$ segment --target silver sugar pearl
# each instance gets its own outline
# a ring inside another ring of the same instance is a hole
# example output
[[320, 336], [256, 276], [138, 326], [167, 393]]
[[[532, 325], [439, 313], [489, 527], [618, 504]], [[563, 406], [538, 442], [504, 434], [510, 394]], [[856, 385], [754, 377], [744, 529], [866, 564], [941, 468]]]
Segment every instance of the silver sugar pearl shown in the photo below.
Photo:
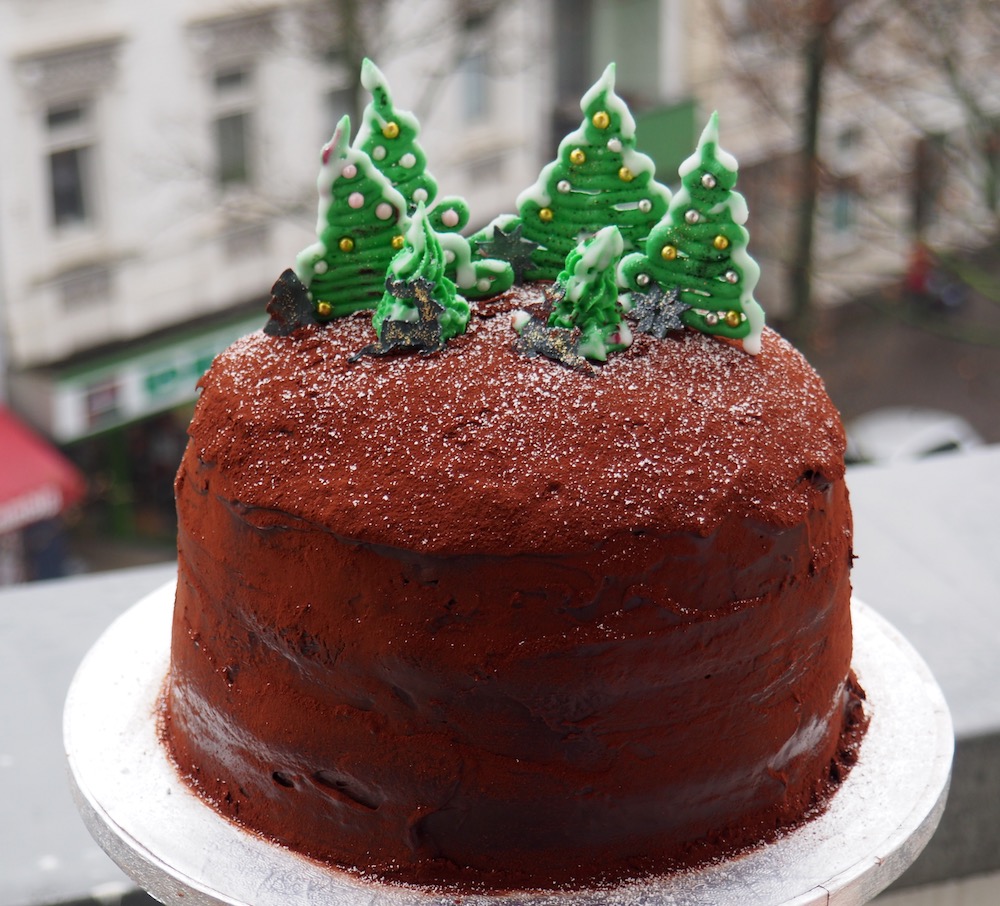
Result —
[[705, 315], [705, 319], [706, 323], [712, 326], [716, 325], [719, 319], [717, 314], [713, 312], [710, 312]]
[[568, 193], [571, 188], [571, 184], [566, 180], [560, 180], [557, 184], [557, 190], [561, 193]]
[[701, 182], [702, 186], [708, 189], [712, 189], [716, 187], [717, 181], [713, 174], [707, 172], [702, 175]]
[[652, 205], [651, 201], [648, 199], [643, 199], [639, 201], [638, 206], [639, 210], [644, 213], [648, 213], [651, 211]]
[[738, 273], [733, 270], [728, 270], [725, 274], [725, 278], [727, 282], [733, 284], [738, 283], [739, 277]]
[[701, 219], [699, 213], [693, 209], [689, 209], [685, 214], [685, 219], [687, 223], [692, 224], [698, 223]]
[[647, 286], [650, 282], [650, 276], [645, 273], [641, 273], [636, 276], [636, 283], [640, 286]]

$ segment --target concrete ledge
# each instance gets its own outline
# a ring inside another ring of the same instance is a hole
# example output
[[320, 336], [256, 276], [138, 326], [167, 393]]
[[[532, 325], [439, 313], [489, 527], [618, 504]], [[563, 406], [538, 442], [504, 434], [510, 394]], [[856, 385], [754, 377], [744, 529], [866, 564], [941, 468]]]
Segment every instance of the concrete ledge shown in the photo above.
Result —
[[940, 828], [924, 852], [891, 890], [1000, 870], [1000, 693], [1000, 503], [1000, 445], [979, 450], [886, 468], [873, 466], [854, 469], [849, 475], [855, 526], [855, 594], [890, 620], [924, 657], [944, 691], [955, 724], [956, 748], [949, 801]]
[[62, 740], [62, 709], [69, 684], [84, 654], [117, 616], [150, 591], [170, 580], [177, 572], [174, 563], [99, 574], [70, 579], [24, 585], [0, 591], [0, 686], [6, 693], [0, 697], [0, 783], [5, 791], [0, 812], [0, 906], [29, 906], [91, 900], [112, 902], [134, 887], [89, 836], [71, 798]]
[[998, 824], [1000, 809], [1000, 732], [990, 735], [957, 739], [948, 803], [937, 832], [916, 862], [890, 889], [896, 889], [956, 879], [1000, 870], [1000, 852]]

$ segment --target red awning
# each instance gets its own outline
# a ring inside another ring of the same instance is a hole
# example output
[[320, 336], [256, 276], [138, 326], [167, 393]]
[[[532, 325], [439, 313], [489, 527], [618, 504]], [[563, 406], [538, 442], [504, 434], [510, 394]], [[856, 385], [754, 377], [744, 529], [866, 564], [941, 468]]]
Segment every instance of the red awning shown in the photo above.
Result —
[[56, 516], [83, 496], [85, 484], [82, 474], [53, 446], [22, 423], [4, 407], [0, 405], [0, 534], [16, 530], [33, 523]]

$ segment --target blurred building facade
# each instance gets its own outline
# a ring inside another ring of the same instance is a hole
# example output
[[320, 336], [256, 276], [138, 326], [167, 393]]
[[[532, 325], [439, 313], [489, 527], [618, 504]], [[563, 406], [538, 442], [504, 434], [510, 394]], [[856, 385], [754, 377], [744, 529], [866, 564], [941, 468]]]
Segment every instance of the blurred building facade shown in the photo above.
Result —
[[740, 161], [740, 187], [750, 207], [751, 252], [763, 266], [759, 297], [769, 313], [784, 315], [794, 307], [786, 280], [796, 249], [810, 108], [815, 112], [815, 252], [810, 265], [815, 304], [820, 308], [854, 298], [900, 277], [918, 248], [977, 250], [993, 242], [1000, 226], [1000, 67], [1000, 8], [990, 0], [771, 0], [715, 0], [689, 9], [688, 80], [701, 109], [719, 109], [726, 146]]
[[[165, 0], [147, 5], [123, 0], [1, 0], [0, 5], [0, 331], [0, 360], [10, 407], [68, 453], [87, 474], [109, 531], [171, 536], [171, 484], [200, 375], [218, 350], [263, 323], [267, 289], [313, 236], [318, 151], [343, 112], [357, 114], [367, 100], [357, 83], [360, 58], [371, 55], [387, 76], [398, 107], [415, 111], [422, 124], [421, 140], [442, 194], [464, 195], [478, 227], [511, 207], [518, 191], [534, 182], [562, 135], [579, 124], [579, 98], [609, 60], [617, 60], [617, 89], [636, 113], [639, 147], [658, 161], [658, 178], [671, 185], [710, 110], [720, 110], [724, 145], [741, 159], [741, 188], [751, 205], [751, 251], [765, 266], [759, 299], [779, 316], [788, 306], [784, 275], [794, 235], [803, 59], [782, 35], [754, 20], [756, 4], [734, 0], [541, 0]], [[886, 115], [884, 98], [845, 77], [832, 78], [820, 137], [826, 168], [818, 212], [817, 299], [825, 303], [899, 270], [914, 232], [940, 231], [942, 242], [956, 238], [954, 224], [935, 215], [941, 199], [966, 201], [974, 195], [930, 166], [935, 135], [960, 131], [962, 112], [943, 100], [914, 118]], [[910, 82], [923, 74], [900, 44], [895, 52]]]

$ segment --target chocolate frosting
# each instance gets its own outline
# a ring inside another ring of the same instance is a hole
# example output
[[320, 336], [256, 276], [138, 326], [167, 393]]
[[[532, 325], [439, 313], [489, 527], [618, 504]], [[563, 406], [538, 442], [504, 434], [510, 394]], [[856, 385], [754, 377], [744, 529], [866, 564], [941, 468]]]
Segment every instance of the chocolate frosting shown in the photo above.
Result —
[[438, 354], [347, 360], [373, 337], [362, 315], [282, 336], [250, 335], [221, 356], [206, 377], [177, 484], [180, 567], [163, 735], [180, 769], [225, 815], [312, 857], [393, 880], [459, 887], [565, 886], [675, 868], [765, 840], [820, 808], [851, 754], [863, 718], [850, 674], [850, 514], [843, 474], [844, 431], [817, 375], [783, 339], [766, 330], [760, 356], [698, 333], [638, 341], [591, 376], [516, 352], [508, 311], [537, 302], [537, 292], [520, 290], [474, 315], [470, 330]]

